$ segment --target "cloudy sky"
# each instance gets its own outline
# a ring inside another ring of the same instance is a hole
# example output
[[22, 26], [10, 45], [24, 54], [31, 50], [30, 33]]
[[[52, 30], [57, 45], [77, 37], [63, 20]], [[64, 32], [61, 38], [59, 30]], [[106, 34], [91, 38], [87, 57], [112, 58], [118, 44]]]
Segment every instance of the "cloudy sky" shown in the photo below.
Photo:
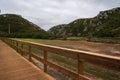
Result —
[[0, 6], [1, 12], [0, 14], [8, 13], [12, 13], [21, 15], [25, 18], [38, 25], [43, 29], [47, 30], [51, 27], [55, 25], [62, 24], [66, 24], [76, 19], [81, 18], [87, 18], [96, 16], [99, 12], [100, 11], [106, 10], [109, 9], [116, 7], [120, 7], [120, 0], [0, 0]]

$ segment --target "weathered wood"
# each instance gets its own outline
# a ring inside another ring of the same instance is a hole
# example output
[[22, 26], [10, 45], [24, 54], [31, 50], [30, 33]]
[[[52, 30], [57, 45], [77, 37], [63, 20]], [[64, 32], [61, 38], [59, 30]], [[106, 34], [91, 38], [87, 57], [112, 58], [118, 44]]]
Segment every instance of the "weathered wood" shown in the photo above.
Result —
[[18, 51], [18, 42], [16, 41], [17, 53]]
[[[49, 52], [50, 52], [63, 56], [75, 59], [77, 59], [77, 55], [78, 54], [74, 53], [68, 49], [63, 48], [54, 46], [46, 45], [34, 43], [31, 43], [32, 46], [39, 49], [48, 51]], [[69, 53], [69, 54], [68, 55], [68, 53]]]
[[30, 43], [33, 47], [37, 47], [39, 49], [44, 50], [55, 53], [56, 54], [67, 57], [75, 59], [77, 59], [77, 54], [79, 54], [79, 59], [84, 61], [87, 62], [97, 65], [104, 66], [104, 67], [119, 71], [120, 71], [120, 58], [118, 57], [110, 56], [102, 54], [97, 53], [93, 53], [85, 51], [77, 50], [70, 49], [58, 47], [46, 45], [34, 43]]
[[6, 44], [4, 42], [0, 41], [0, 45], [2, 45], [2, 47], [0, 47], [0, 80], [55, 80], [54, 78], [44, 72], [33, 64], [26, 60], [16, 52], [12, 49]]
[[33, 61], [31, 59], [31, 45], [29, 45], [29, 61]]
[[[80, 60], [79, 53], [78, 56], [78, 74], [83, 75], [84, 75], [84, 69], [83, 62], [84, 61]], [[81, 80], [81, 77], [79, 77], [79, 80]]]
[[[47, 72], [47, 66], [49, 66], [57, 70], [57, 71], [61, 71], [59, 72], [66, 74], [68, 76], [69, 76], [74, 79], [79, 80], [88, 80], [88, 77], [87, 79], [84, 75], [83, 77], [84, 73], [84, 68], [83, 63], [85, 62], [89, 62], [89, 63], [101, 66], [115, 70], [120, 71], [120, 59], [119, 57], [115, 57], [101, 54], [88, 52], [86, 51], [76, 50], [65, 48], [58, 47], [47, 45], [40, 44], [31, 42], [26, 42], [18, 40], [10, 39], [7, 39], [7, 38], [3, 40], [9, 44], [11, 44], [10, 41], [11, 40], [14, 42], [19, 43], [26, 45], [30, 46], [29, 47], [29, 51], [25, 50], [21, 49], [23, 48], [18, 48], [18, 45], [16, 45], [17, 49], [19, 49], [23, 51], [25, 53], [30, 54], [29, 59], [30, 61], [31, 57], [33, 57], [38, 60], [42, 62], [44, 65], [44, 71]], [[56, 54], [66, 57], [78, 60], [78, 73], [74, 72], [70, 70], [60, 66], [49, 61], [47, 61], [47, 55], [48, 53], [46, 52], [53, 52], [51, 53]], [[33, 47], [44, 51], [44, 57], [43, 59], [37, 55], [32, 53], [31, 51], [31, 47]]]
[[[78, 75], [81, 74], [79, 75], [84, 75], [84, 70], [83, 61], [78, 60]], [[79, 80], [84, 80], [83, 77], [79, 77]]]
[[23, 43], [21, 43], [21, 54], [23, 57]]
[[105, 67], [111, 69], [115, 70], [120, 71], [120, 58], [115, 57], [111, 57], [110, 55], [110, 57], [106, 56], [99, 56], [101, 55], [97, 56], [99, 55], [93, 55], [87, 54], [81, 53], [83, 54], [79, 54], [79, 60], [80, 60], [91, 63], [91, 64], [95, 64], [96, 65]]
[[84, 70], [83, 61], [78, 61], [78, 73], [84, 75]]
[[29, 51], [21, 49], [23, 52], [23, 54], [29, 54]]
[[47, 72], [47, 55], [48, 55], [47, 51], [44, 51], [44, 72]]
[[84, 65], [83, 67], [84, 62], [82, 60], [81, 61], [78, 53], [78, 55], [78, 74], [80, 74], [84, 75]]
[[15, 43], [12, 39], [13, 44], [12, 45], [15, 50]]
[[58, 65], [52, 62], [48, 61], [47, 60], [47, 65], [51, 67], [59, 72], [60, 72], [66, 75], [75, 80], [79, 80], [80, 77], [82, 80], [90, 80], [88, 78], [83, 75], [79, 74], [78, 74], [75, 72], [71, 70], [67, 69], [64, 67]]
[[32, 57], [43, 63], [44, 63], [44, 59], [36, 54], [32, 52], [31, 55]]

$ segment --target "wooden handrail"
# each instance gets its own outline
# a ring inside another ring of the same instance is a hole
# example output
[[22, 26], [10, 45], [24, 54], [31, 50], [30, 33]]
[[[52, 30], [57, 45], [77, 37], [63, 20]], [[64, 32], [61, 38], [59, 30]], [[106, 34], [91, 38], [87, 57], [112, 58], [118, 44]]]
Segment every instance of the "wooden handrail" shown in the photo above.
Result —
[[[67, 75], [73, 78], [73, 79], [80, 80], [89, 80], [89, 78], [85, 77], [84, 74], [84, 68], [83, 63], [85, 62], [89, 62], [89, 63], [101, 66], [114, 70], [120, 71], [120, 57], [117, 57], [111, 56], [95, 53], [84, 51], [71, 49], [59, 47], [47, 45], [35, 43], [33, 42], [27, 42], [19, 40], [12, 39], [8, 38], [3, 39], [5, 42], [11, 44], [9, 45], [13, 45], [17, 47], [17, 51], [20, 50], [22, 51], [22, 56], [24, 51], [23, 49], [23, 45], [28, 45], [29, 47], [29, 49], [27, 53], [29, 54], [29, 59], [31, 62], [31, 57], [33, 57], [42, 62], [43, 62], [44, 66], [44, 71], [47, 72], [47, 66], [50, 66]], [[78, 61], [78, 72], [76, 73], [72, 72], [72, 71], [59, 66], [59, 65], [54, 64], [51, 62], [47, 60], [47, 56], [48, 52], [52, 52], [53, 54], [57, 54], [62, 56], [74, 59]], [[40, 57], [32, 53], [34, 52], [31, 51], [31, 47], [37, 48], [38, 49], [43, 50], [44, 54], [44, 58], [43, 59], [39, 58]], [[20, 43], [21, 45], [22, 43], [21, 48], [18, 48], [18, 44]], [[73, 73], [74, 75], [72, 76], [71, 74]], [[15, 44], [16, 41], [16, 46]], [[79, 77], [76, 77], [77, 76]]]

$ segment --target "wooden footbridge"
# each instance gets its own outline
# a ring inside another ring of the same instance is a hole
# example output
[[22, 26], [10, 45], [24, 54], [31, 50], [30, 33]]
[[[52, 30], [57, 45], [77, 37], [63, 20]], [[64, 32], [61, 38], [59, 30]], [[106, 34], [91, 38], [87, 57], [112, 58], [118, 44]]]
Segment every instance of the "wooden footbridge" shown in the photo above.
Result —
[[1, 41], [0, 42], [0, 80], [56, 80], [44, 72], [40, 69], [38, 68], [34, 65], [21, 56], [15, 51], [6, 44]]
[[[26, 42], [18, 40], [10, 39], [6, 38], [2, 38], [0, 41], [0, 80], [55, 80], [54, 78], [47, 74], [48, 70], [48, 67], [50, 67], [63, 74], [69, 77], [74, 80], [90, 80], [89, 78], [84, 75], [84, 62], [87, 62], [95, 65], [102, 66], [108, 68], [112, 70], [120, 71], [120, 58], [118, 57], [108, 56], [95, 53], [92, 53], [84, 51], [70, 49], [58, 47], [46, 45], [29, 42]], [[50, 60], [48, 60], [48, 52], [51, 52], [52, 54], [56, 54], [60, 56], [63, 56], [68, 59], [73, 59], [77, 61], [77, 70], [75, 71], [72, 70], [59, 65], [54, 62]], [[41, 62], [44, 66], [44, 70], [40, 69], [33, 64], [32, 62], [33, 58]], [[36, 54], [31, 50], [34, 48], [44, 51], [43, 52], [43, 58]], [[24, 53], [26, 55], [28, 55], [28, 60], [23, 57]], [[29, 48], [25, 50], [24, 47], [24, 46], [26, 46]], [[9, 47], [10, 46], [12, 47]], [[19, 53], [21, 54], [18, 54]]]

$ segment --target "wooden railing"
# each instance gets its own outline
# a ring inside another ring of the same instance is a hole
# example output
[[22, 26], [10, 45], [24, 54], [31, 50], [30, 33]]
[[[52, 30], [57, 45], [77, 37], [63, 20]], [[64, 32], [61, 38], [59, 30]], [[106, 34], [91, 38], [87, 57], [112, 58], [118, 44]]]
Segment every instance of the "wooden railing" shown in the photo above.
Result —
[[[70, 77], [75, 80], [89, 80], [89, 78], [87, 78], [84, 74], [84, 65], [83, 67], [84, 62], [89, 62], [89, 63], [101, 66], [114, 70], [120, 71], [120, 58], [118, 57], [109, 56], [95, 53], [88, 52], [79, 50], [75, 50], [66, 48], [58, 47], [48, 45], [38, 44], [39, 43], [26, 42], [18, 40], [11, 39], [5, 38], [2, 40], [7, 43], [13, 47], [16, 48], [17, 51], [21, 50], [21, 55], [24, 55], [22, 54], [26, 53], [29, 55], [29, 59], [31, 62], [32, 58], [34, 58], [38, 60], [44, 64], [44, 71], [47, 72], [47, 66], [51, 67], [60, 72]], [[52, 52], [50, 53], [55, 54], [66, 57], [67, 58], [69, 58], [77, 60], [78, 65], [77, 66], [78, 70], [79, 71], [75, 72], [69, 69], [63, 67], [48, 60], [48, 52]], [[36, 54], [32, 52], [31, 48], [36, 48], [44, 51], [44, 58], [42, 58]], [[25, 45], [29, 46], [29, 49], [28, 50], [24, 50], [23, 47]], [[19, 45], [20, 43], [21, 45], [21, 46]]]

